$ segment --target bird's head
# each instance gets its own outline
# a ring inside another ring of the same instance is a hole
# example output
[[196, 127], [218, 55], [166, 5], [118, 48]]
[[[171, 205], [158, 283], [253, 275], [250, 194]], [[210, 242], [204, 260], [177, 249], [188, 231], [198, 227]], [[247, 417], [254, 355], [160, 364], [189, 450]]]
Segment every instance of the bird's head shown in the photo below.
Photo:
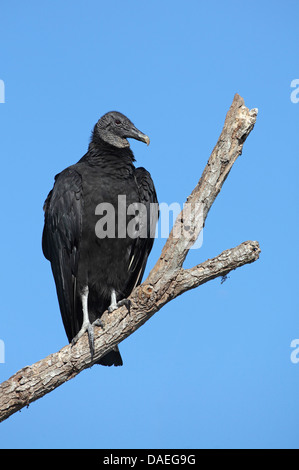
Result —
[[150, 142], [149, 137], [137, 129], [129, 119], [125, 116], [119, 112], [113, 111], [107, 113], [99, 119], [95, 127], [94, 132], [104, 141], [116, 147], [121, 148], [129, 147], [130, 145], [127, 138], [133, 138], [140, 141], [145, 142], [148, 146]]

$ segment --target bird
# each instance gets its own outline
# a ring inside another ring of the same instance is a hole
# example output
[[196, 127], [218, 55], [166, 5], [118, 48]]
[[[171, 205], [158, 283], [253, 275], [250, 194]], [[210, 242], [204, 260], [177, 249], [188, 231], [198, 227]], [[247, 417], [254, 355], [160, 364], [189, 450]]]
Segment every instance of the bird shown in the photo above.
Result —
[[[94, 326], [104, 327], [100, 317], [107, 309], [109, 313], [123, 305], [130, 309], [129, 295], [135, 287], [141, 283], [149, 255], [153, 246], [156, 225], [159, 217], [159, 205], [153, 180], [149, 172], [143, 167], [134, 167], [135, 158], [127, 138], [131, 138], [149, 144], [149, 137], [136, 128], [129, 118], [117, 111], [110, 111], [102, 116], [94, 126], [86, 154], [76, 163], [66, 168], [55, 176], [53, 186], [44, 203], [44, 224], [42, 236], [42, 250], [45, 257], [51, 264], [63, 325], [70, 344], [75, 344], [87, 331], [92, 361], [94, 354]], [[95, 363], [110, 366], [119, 366], [124, 364], [117, 345]]]

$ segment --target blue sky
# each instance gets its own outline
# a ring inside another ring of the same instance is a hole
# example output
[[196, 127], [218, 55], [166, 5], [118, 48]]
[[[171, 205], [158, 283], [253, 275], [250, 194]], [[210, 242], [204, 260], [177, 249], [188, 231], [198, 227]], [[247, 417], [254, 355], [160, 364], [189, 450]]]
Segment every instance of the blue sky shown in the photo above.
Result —
[[[93, 124], [108, 110], [120, 110], [152, 139], [149, 147], [134, 141], [131, 145], [139, 165], [144, 166], [152, 173], [160, 202], [184, 202], [196, 184], [221, 131], [226, 113], [236, 91], [245, 99], [246, 106], [259, 109], [257, 122], [209, 214], [204, 231], [202, 248], [189, 252], [185, 265], [190, 267], [246, 240], [259, 240], [263, 252], [256, 263], [233, 271], [223, 284], [217, 279], [172, 301], [119, 346], [125, 365], [121, 368], [93, 367], [0, 424], [0, 448], [299, 448], [298, 403], [299, 365], [291, 362], [291, 341], [299, 337], [298, 286], [298, 105], [291, 102], [291, 81], [299, 78], [297, 54], [299, 5], [296, 1], [206, 2], [200, 0], [151, 2], [77, 0], [12, 2], [1, 3], [0, 79], [5, 83], [5, 103], [0, 103], [1, 201], [1, 295], [0, 336], [5, 346], [5, 363], [0, 363], [0, 380], [5, 380], [22, 367], [31, 364], [64, 346], [66, 342], [49, 263], [42, 255], [43, 202], [53, 184], [54, 175], [80, 158], [86, 152]], [[165, 240], [157, 238], [146, 272], [155, 264]]]

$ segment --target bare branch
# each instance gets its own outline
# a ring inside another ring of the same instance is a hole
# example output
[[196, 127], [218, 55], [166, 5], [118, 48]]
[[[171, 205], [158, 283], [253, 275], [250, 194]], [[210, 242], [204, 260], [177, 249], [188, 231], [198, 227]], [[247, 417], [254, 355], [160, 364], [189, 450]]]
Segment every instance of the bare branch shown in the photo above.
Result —
[[[125, 306], [108, 315], [106, 311], [102, 317], [105, 326], [104, 330], [100, 328], [95, 329], [95, 353], [93, 362], [97, 362], [106, 353], [134, 332], [167, 303], [177, 296], [214, 278], [225, 275], [232, 270], [258, 259], [260, 251], [258, 241], [247, 241], [235, 248], [225, 251], [216, 257], [187, 270], [182, 269], [183, 263], [190, 248], [195, 242], [204, 225], [207, 215], [233, 164], [242, 151], [243, 145], [254, 125], [257, 114], [257, 109], [250, 110], [245, 107], [243, 99], [239, 95], [235, 95], [232, 105], [227, 114], [222, 133], [213, 151], [200, 180], [187, 200], [192, 210], [183, 210], [179, 216], [156, 264], [143, 284], [135, 289], [130, 296], [132, 307], [129, 315]], [[32, 365], [22, 369], [0, 385], [0, 421], [4, 420], [20, 409], [48, 393], [93, 364], [91, 361], [88, 339], [85, 334], [73, 348], [69, 345]]]
[[175, 293], [175, 297], [186, 291], [197, 287], [217, 277], [222, 277], [227, 275], [231, 271], [246, 264], [252, 263], [258, 259], [261, 252], [258, 241], [247, 241], [234, 248], [225, 251], [215, 258], [206, 261], [188, 270], [181, 270], [176, 280]]
[[[223, 129], [215, 147], [213, 150], [202, 175], [198, 183], [188, 198], [186, 202], [195, 208], [191, 213], [191, 219], [186, 218], [182, 213], [177, 219], [170, 235], [164, 247], [160, 258], [154, 268], [160, 277], [161, 267], [163, 272], [163, 265], [167, 264], [167, 271], [176, 270], [182, 266], [190, 248], [195, 242], [200, 232], [204, 226], [206, 218], [211, 207], [238, 156], [242, 153], [243, 145], [246, 139], [253, 128], [257, 117], [257, 108], [250, 110], [245, 106], [243, 98], [236, 94], [226, 117]], [[184, 226], [195, 227], [193, 237], [188, 237], [184, 236], [178, 237], [175, 235], [185, 233]]]

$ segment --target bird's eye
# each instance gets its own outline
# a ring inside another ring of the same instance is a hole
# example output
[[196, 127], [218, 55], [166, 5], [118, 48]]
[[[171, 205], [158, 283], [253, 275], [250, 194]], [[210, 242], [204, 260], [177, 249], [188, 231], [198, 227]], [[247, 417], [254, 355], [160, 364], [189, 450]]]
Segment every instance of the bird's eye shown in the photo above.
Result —
[[115, 122], [117, 125], [121, 124], [121, 121], [118, 119], [116, 119]]

